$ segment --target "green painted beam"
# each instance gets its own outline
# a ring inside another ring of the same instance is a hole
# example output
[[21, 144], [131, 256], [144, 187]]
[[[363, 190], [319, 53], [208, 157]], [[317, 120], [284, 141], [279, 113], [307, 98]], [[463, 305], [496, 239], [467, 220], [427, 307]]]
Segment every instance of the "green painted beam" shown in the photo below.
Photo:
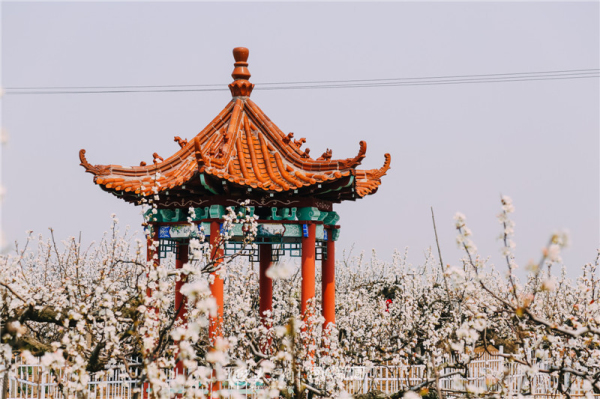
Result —
[[330, 211], [332, 212], [328, 212], [327, 217], [322, 221], [327, 225], [336, 225], [337, 223], [340, 219], [340, 217], [338, 213], [334, 211]]
[[319, 220], [319, 217], [321, 212], [315, 207], [304, 207], [299, 209], [298, 214], [298, 220], [303, 221], [315, 221]]
[[267, 219], [270, 220], [296, 220], [297, 216], [297, 208], [293, 207], [294, 208], [283, 208], [271, 207], [271, 216]]
[[340, 233], [340, 229], [332, 229], [332, 237], [333, 241], [338, 241]]
[[206, 179], [204, 173], [200, 174], [200, 181], [203, 187], [210, 192], [216, 195], [218, 194], [217, 192], [210, 187], [206, 181]]
[[194, 221], [198, 221], [204, 219], [209, 218], [209, 207], [205, 207], [201, 208], [194, 208], [193, 207], [195, 216], [193, 219]]
[[209, 209], [209, 214], [211, 219], [212, 218], [221, 219], [225, 214], [225, 207], [221, 205], [211, 205]]

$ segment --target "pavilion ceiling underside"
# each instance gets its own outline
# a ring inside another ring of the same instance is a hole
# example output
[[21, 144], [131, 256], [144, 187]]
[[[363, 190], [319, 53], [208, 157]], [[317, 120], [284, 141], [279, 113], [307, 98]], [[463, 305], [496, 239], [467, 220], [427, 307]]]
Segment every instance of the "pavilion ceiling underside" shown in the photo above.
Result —
[[[259, 190], [248, 191], [248, 187], [242, 186], [227, 182], [223, 185], [223, 180], [211, 175], [203, 174], [201, 183], [199, 172], [191, 180], [180, 186], [160, 192], [158, 200], [153, 201], [161, 208], [177, 208], [195, 206], [204, 206], [212, 204], [229, 204], [227, 199], [239, 201], [250, 199], [253, 206], [255, 201], [263, 202], [270, 199], [284, 201], [284, 203], [301, 198], [314, 198], [333, 203], [337, 203], [347, 200], [354, 200], [359, 197], [353, 190], [355, 177], [351, 176], [319, 185], [304, 187], [294, 191], [274, 193], [272, 197]], [[138, 203], [140, 199], [139, 195], [132, 192], [120, 191], [101, 185], [104, 190], [115, 194], [127, 202]]]
[[386, 161], [382, 169], [364, 170], [355, 169], [365, 156], [366, 143], [361, 142], [359, 152], [356, 157], [340, 160], [332, 160], [329, 153], [316, 160], [311, 158], [307, 150], [301, 148], [304, 140], [294, 140], [292, 135], [286, 135], [248, 98], [238, 98], [233, 99], [208, 126], [189, 142], [180, 141], [181, 149], [164, 161], [145, 166], [123, 167], [119, 165], [90, 165], [85, 157], [85, 149], [80, 152], [81, 163], [87, 171], [95, 175], [95, 182], [105, 190], [117, 192], [125, 199], [134, 202], [138, 196], [169, 191], [182, 197], [204, 195], [229, 195], [237, 191], [246, 192], [248, 188], [274, 193], [318, 196], [335, 201], [354, 198], [354, 193], [359, 197], [374, 193], [380, 184], [380, 179], [389, 168], [390, 158], [386, 153]]

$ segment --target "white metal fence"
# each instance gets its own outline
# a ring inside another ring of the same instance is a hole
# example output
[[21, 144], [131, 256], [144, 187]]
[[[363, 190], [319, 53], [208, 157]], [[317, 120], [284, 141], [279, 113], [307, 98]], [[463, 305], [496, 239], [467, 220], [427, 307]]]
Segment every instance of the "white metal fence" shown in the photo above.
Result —
[[[26, 399], [43, 398], [64, 398], [58, 386], [56, 376], [46, 368], [39, 364], [19, 364], [14, 374], [9, 374], [8, 383], [6, 388], [8, 392], [7, 398], [11, 399], [20, 398]], [[131, 379], [126, 375], [121, 375], [117, 369], [112, 372], [101, 375], [92, 375], [88, 385], [88, 398], [109, 399], [119, 399], [132, 398], [133, 394], [133, 389], [138, 386], [138, 381]], [[4, 386], [4, 378], [6, 378], [6, 373], [0, 380], [2, 383], [0, 387]]]
[[[508, 396], [520, 393], [527, 393], [539, 398], [558, 398], [557, 393], [558, 379], [547, 374], [538, 372], [529, 379], [524, 367], [514, 364], [506, 364], [504, 359], [498, 357], [486, 358], [471, 362], [467, 378], [458, 375], [443, 377], [454, 370], [445, 370], [440, 373], [440, 386], [450, 397], [461, 397], [457, 395], [452, 396], [452, 392], [468, 390], [474, 391], [499, 392], [501, 378], [509, 389], [504, 394]], [[325, 374], [326, 378], [341, 378], [346, 391], [352, 394], [365, 393], [376, 390], [391, 394], [420, 384], [433, 376], [426, 374], [426, 367], [421, 365], [411, 366], [396, 365], [392, 366], [358, 367], [348, 367], [337, 369], [334, 376]], [[7, 384], [4, 380], [6, 373], [0, 376], [0, 389], [7, 389], [7, 399], [63, 398], [57, 383], [57, 377], [40, 364], [19, 364], [14, 374], [9, 374]], [[134, 389], [140, 385], [135, 373], [131, 376], [116, 369], [93, 375], [88, 385], [88, 399], [129, 399], [133, 397]], [[237, 394], [250, 399], [258, 397], [264, 387], [258, 378], [249, 379], [238, 369], [229, 368], [227, 372], [226, 381], [223, 385], [226, 389], [235, 390]], [[565, 376], [564, 383], [570, 386], [570, 393], [575, 397], [583, 395], [582, 381], [571, 376]], [[540, 364], [542, 370], [546, 365]]]

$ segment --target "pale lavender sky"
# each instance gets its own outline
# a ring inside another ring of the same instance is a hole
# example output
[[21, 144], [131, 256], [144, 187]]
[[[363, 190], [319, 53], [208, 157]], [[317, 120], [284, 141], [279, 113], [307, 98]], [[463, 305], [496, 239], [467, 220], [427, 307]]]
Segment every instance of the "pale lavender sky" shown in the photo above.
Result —
[[[251, 82], [266, 82], [394, 78], [523, 72], [599, 68], [599, 3], [311, 3], [305, 4], [241, 3], [3, 3], [2, 7], [2, 87], [157, 85], [230, 83], [233, 46], [249, 47]], [[354, 244], [357, 251], [375, 248], [380, 256], [389, 258], [394, 248], [410, 247], [410, 258], [415, 265], [423, 260], [423, 250], [435, 244], [429, 207], [434, 206], [445, 263], [459, 263], [452, 217], [457, 210], [465, 213], [481, 253], [499, 261], [499, 194], [511, 195], [515, 204], [517, 262], [523, 265], [531, 258], [538, 258], [552, 230], [569, 228], [572, 244], [562, 257], [573, 272], [594, 258], [599, 242], [599, 80], [589, 79], [453, 85], [320, 90], [255, 91], [251, 97], [282, 130], [305, 138], [314, 155], [332, 147], [335, 158], [353, 157], [362, 138], [369, 143], [364, 168], [380, 167], [385, 152], [392, 153], [392, 167], [375, 196], [337, 206], [342, 226], [339, 251]], [[229, 92], [53, 95], [5, 95], [2, 99], [2, 123], [11, 136], [2, 154], [3, 183], [6, 190], [2, 219], [8, 241], [23, 240], [27, 229], [45, 233], [51, 225], [60, 238], [82, 233], [86, 240], [96, 239], [108, 228], [113, 211], [125, 225], [140, 226], [140, 210], [100, 190], [79, 165], [78, 150], [85, 147], [90, 163], [133, 165], [151, 161], [155, 151], [165, 158], [179, 149], [172, 136], [192, 138], [229, 102]]]

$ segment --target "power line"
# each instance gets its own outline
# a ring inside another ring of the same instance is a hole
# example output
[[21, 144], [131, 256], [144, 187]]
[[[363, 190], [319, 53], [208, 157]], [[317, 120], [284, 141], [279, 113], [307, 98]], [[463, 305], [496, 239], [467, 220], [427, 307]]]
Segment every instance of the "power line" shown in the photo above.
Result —
[[[385, 87], [408, 86], [424, 86], [451, 84], [491, 83], [500, 82], [540, 81], [541, 80], [561, 80], [570, 79], [593, 78], [598, 78], [600, 75], [590, 75], [586, 76], [580, 76], [548, 78], [507, 79], [469, 80], [428, 81], [418, 82], [380, 83], [382, 84], [361, 84], [339, 85], [300, 86], [294, 86], [286, 87], [286, 89], [304, 89], [327, 88], [351, 88], [374, 87]], [[276, 90], [281, 88], [257, 88], [254, 90]]]
[[[600, 69], [583, 69], [579, 70], [570, 70], [492, 74], [439, 76], [435, 77], [421, 77], [382, 79], [345, 80], [323, 81], [257, 83], [255, 90], [275, 90], [318, 89], [359, 88], [431, 85], [462, 84], [553, 80], [592, 78], [600, 78]], [[206, 85], [173, 85], [151, 86], [98, 86], [76, 87], [22, 87], [6, 88], [6, 94], [108, 94], [121, 93], [198, 92], [228, 91], [225, 85], [208, 84]]]
[[509, 76], [530, 75], [538, 75], [557, 74], [561, 76], [564, 74], [570, 75], [587, 74], [596, 74], [600, 73], [600, 69], [583, 69], [579, 70], [559, 70], [553, 71], [531, 72], [502, 73], [492, 74], [453, 75], [420, 77], [400, 78], [372, 79], [350, 80], [317, 81], [311, 82], [293, 82], [271, 83], [256, 83], [262, 85], [289, 84], [308, 84], [331, 83], [360, 82], [370, 82], [393, 81], [418, 80], [443, 79], [462, 78], [477, 78]]
[[[266, 85], [306, 84], [346, 83], [355, 82], [370, 82], [393, 81], [418, 80], [463, 78], [513, 76], [524, 75], [544, 75], [565, 74], [569, 75], [588, 74], [598, 74], [600, 69], [577, 69], [573, 70], [558, 70], [548, 71], [526, 72], [507, 73], [485, 74], [458, 75], [436, 76], [401, 78], [369, 79], [341, 80], [307, 81], [287, 82], [259, 82], [254, 84], [263, 86]], [[221, 84], [177, 85], [143, 85], [121, 86], [64, 86], [42, 87], [6, 87], [5, 90], [58, 90], [81, 89], [122, 89], [145, 88], [170, 88], [193, 87], [217, 87], [221, 88], [228, 83], [219, 83]]]

